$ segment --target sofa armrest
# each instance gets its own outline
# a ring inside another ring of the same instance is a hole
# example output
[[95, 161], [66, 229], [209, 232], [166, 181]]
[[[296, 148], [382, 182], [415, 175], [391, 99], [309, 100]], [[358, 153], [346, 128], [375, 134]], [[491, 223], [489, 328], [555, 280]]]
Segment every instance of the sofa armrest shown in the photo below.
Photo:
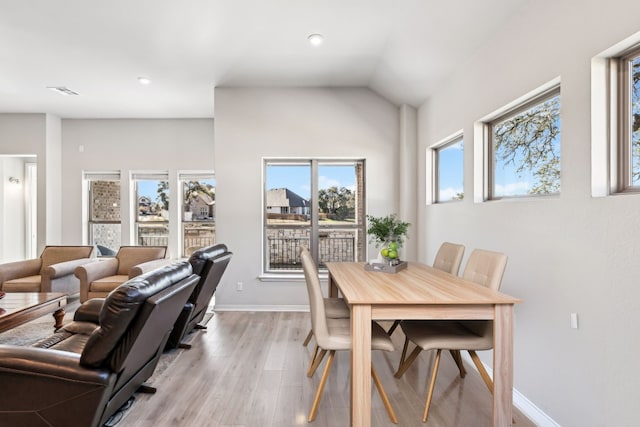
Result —
[[94, 323], [99, 324], [99, 317], [103, 307], [105, 298], [94, 298], [86, 301], [80, 305], [74, 314], [74, 321], [86, 321]]
[[0, 289], [2, 283], [6, 281], [40, 274], [40, 270], [42, 261], [38, 258], [34, 259], [12, 262], [3, 264], [0, 265]]
[[[0, 383], [5, 384], [5, 380], [10, 381], [3, 376], [14, 377], [18, 375], [22, 377], [39, 376], [57, 378], [63, 381], [74, 382], [84, 382], [107, 386], [113, 381], [112, 374], [107, 368], [88, 368], [80, 365], [80, 354], [58, 350], [0, 344]], [[1, 404], [12, 393], [7, 393], [0, 400]]]
[[115, 257], [103, 260], [95, 261], [81, 265], [75, 268], [75, 276], [79, 279], [80, 285], [80, 301], [84, 302], [89, 299], [88, 296], [90, 285], [95, 280], [117, 274], [116, 273], [118, 268], [118, 261]]
[[129, 273], [129, 279], [136, 277], [140, 275], [165, 266], [173, 263], [174, 262], [170, 259], [163, 258], [165, 259], [159, 259], [153, 260], [138, 264], [132, 267]]
[[42, 275], [53, 279], [61, 277], [72, 274], [74, 274], [76, 267], [78, 267], [90, 263], [95, 262], [95, 259], [87, 258], [82, 258], [80, 259], [72, 260], [51, 265], [47, 267], [42, 271]]

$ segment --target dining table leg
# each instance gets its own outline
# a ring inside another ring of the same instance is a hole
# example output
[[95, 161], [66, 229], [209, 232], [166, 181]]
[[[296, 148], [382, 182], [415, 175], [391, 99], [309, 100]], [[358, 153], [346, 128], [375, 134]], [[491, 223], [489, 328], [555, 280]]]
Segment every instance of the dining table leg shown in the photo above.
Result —
[[496, 304], [495, 308], [494, 331], [494, 345], [493, 376], [494, 382], [493, 405], [493, 426], [497, 427], [512, 426], [513, 378], [513, 304]]
[[351, 335], [352, 339], [351, 362], [351, 427], [369, 427], [371, 424], [371, 305], [358, 305], [351, 306]]

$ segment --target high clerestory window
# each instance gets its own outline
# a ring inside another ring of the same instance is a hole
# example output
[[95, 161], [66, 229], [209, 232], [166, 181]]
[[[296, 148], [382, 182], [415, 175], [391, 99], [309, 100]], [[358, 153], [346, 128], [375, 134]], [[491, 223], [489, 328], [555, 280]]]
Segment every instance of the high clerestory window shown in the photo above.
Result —
[[560, 86], [556, 85], [522, 101], [484, 122], [484, 134], [488, 149], [488, 180], [487, 193], [488, 199], [497, 199], [509, 197], [540, 196], [558, 194], [561, 188], [561, 152], [560, 137], [561, 131], [560, 108]]
[[322, 270], [326, 262], [351, 261], [363, 261], [365, 257], [366, 239], [365, 209], [364, 160], [334, 159], [265, 159], [264, 164], [264, 219], [263, 270], [265, 274], [294, 273], [303, 273], [298, 251], [301, 245], [308, 247]]
[[636, 47], [620, 57], [616, 58], [618, 71], [616, 76], [618, 89], [618, 121], [617, 126], [619, 138], [618, 142], [619, 146], [618, 191], [640, 191], [640, 47]]
[[464, 176], [464, 145], [462, 132], [460, 132], [431, 147], [430, 151], [432, 155], [433, 167], [433, 202], [438, 203], [453, 201], [458, 201], [464, 198], [463, 182]]

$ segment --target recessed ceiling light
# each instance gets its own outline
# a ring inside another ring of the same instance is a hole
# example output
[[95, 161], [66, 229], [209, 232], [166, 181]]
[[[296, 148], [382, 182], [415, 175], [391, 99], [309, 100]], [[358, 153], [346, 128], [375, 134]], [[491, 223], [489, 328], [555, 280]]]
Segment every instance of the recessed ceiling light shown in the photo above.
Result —
[[76, 96], [80, 94], [66, 87], [62, 86], [59, 87], [47, 87], [47, 89], [49, 89], [63, 95], [68, 96]]
[[147, 85], [151, 84], [151, 80], [147, 77], [140, 76], [142, 77], [138, 77], [138, 80], [140, 84]]
[[311, 45], [314, 46], [319, 46], [323, 44], [324, 40], [324, 36], [316, 33], [317, 34], [312, 34], [308, 36], [308, 40]]

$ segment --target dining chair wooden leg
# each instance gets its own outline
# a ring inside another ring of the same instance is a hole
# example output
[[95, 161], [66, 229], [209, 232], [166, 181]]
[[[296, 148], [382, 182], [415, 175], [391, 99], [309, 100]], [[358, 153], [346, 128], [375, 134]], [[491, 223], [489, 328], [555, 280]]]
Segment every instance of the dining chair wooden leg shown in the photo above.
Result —
[[395, 330], [400, 324], [401, 320], [395, 320], [393, 324], [387, 332], [387, 335], [390, 336], [392, 335]]
[[313, 336], [313, 330], [310, 330], [303, 343], [303, 347], [304, 346], [306, 347], [309, 343], [311, 339]]
[[434, 365], [427, 394], [425, 406], [422, 421], [424, 423], [426, 423], [433, 395], [440, 359], [441, 353], [441, 349], [438, 349], [435, 356]]
[[312, 377], [315, 373], [317, 369], [322, 361], [327, 351], [323, 349], [318, 354], [317, 349], [318, 349], [316, 344], [316, 351], [313, 358], [312, 359], [307, 374], [308, 377]]
[[377, 388], [390, 419], [396, 425], [398, 422], [396, 415], [385, 391], [375, 369], [372, 364], [371, 369], [371, 373], [375, 384]]
[[493, 382], [491, 378], [488, 374], [476, 352], [472, 350], [468, 351], [482, 378], [491, 393], [493, 394]]
[[408, 346], [409, 341], [408, 338], [405, 337], [405, 339], [401, 356], [399, 367], [404, 363]]
[[335, 354], [335, 350], [331, 350], [322, 375], [312, 406], [308, 419], [309, 422], [311, 422], [315, 419], [320, 401], [326, 382], [329, 373]]
[[418, 356], [422, 350], [422, 348], [418, 346], [416, 346], [412, 353], [409, 355], [407, 359], [402, 362], [394, 376], [396, 377], [394, 378], [401, 378], [402, 376]]
[[449, 350], [449, 351], [455, 362], [458, 368], [460, 373], [460, 377], [463, 378], [466, 376], [466, 371], [463, 364], [461, 355], [460, 350]]

